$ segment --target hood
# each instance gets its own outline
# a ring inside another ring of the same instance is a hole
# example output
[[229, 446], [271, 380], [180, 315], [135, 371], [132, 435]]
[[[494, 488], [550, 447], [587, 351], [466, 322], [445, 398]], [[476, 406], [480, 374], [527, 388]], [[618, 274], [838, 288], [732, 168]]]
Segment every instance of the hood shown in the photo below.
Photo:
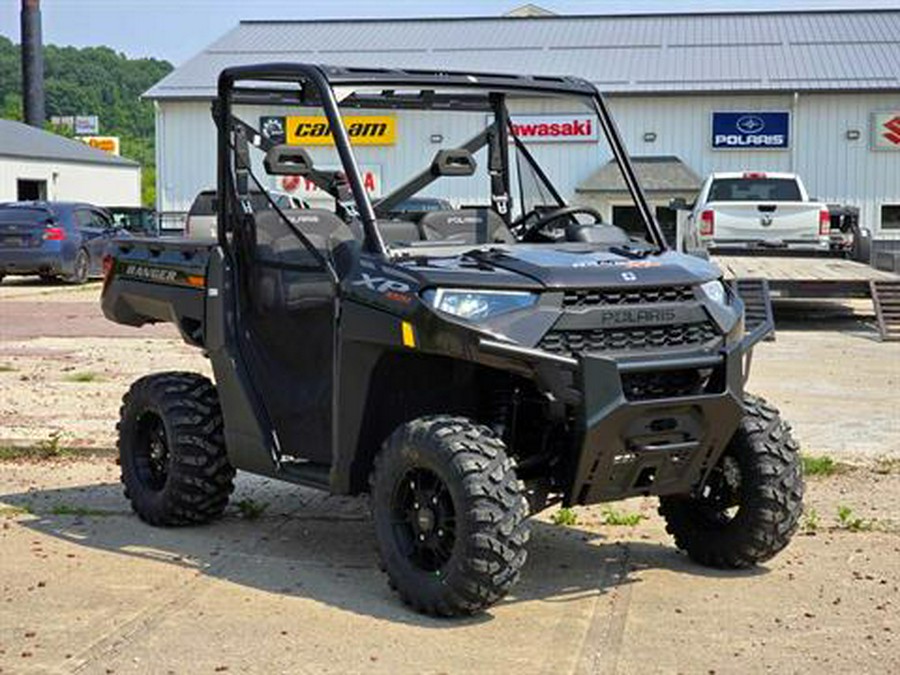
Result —
[[431, 255], [414, 258], [404, 262], [403, 267], [421, 277], [425, 284], [484, 287], [510, 287], [534, 289], [692, 285], [719, 278], [721, 273], [717, 266], [705, 260], [672, 251], [643, 255], [622, 249], [598, 250], [596, 246], [573, 243], [569, 244], [524, 244], [473, 249], [447, 256]]

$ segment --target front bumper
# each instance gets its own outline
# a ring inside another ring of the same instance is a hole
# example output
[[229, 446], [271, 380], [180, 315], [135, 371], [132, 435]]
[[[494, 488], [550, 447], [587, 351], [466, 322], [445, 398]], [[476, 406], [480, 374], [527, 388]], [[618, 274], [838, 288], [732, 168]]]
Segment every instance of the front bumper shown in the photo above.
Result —
[[[661, 495], [689, 493], [716, 463], [741, 420], [743, 380], [740, 355], [724, 353], [714, 357], [702, 356], [640, 362], [618, 363], [612, 359], [590, 356], [582, 357], [578, 377], [582, 399], [576, 455], [566, 501], [571, 504], [588, 504], [646, 494]], [[653, 377], [671, 378], [694, 369], [709, 374], [702, 387], [689, 395], [646, 398], [634, 395], [634, 389], [623, 384], [635, 374], [652, 373]]]
[[[588, 504], [642, 495], [686, 494], [698, 486], [718, 460], [738, 426], [743, 413], [743, 359], [758, 336], [749, 335], [740, 342], [713, 352], [701, 351], [670, 356], [649, 354], [639, 359], [619, 360], [594, 354], [569, 359], [537, 350], [481, 340], [480, 351], [496, 356], [531, 361], [532, 374], [539, 387], [577, 411], [577, 427], [564, 486], [564, 504]], [[665, 392], [686, 373], [703, 374], [692, 386], [669, 395]], [[635, 386], [635, 377], [647, 376], [664, 386]]]

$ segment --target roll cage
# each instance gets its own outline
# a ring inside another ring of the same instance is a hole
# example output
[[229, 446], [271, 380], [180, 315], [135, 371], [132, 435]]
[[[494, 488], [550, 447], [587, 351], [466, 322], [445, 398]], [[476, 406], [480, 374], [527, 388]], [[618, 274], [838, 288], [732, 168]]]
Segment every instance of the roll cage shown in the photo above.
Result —
[[[492, 207], [509, 223], [510, 183], [509, 160], [509, 117], [506, 107], [506, 96], [563, 95], [585, 99], [596, 114], [605, 138], [652, 243], [664, 251], [668, 246], [639, 184], [620, 135], [602, 94], [590, 83], [580, 78], [418, 70], [350, 68], [294, 63], [273, 63], [226, 68], [220, 75], [213, 114], [218, 130], [218, 193], [227, 197], [218, 201], [218, 240], [227, 256], [231, 247], [226, 236], [227, 224], [247, 213], [244, 198], [249, 190], [250, 166], [248, 148], [250, 144], [266, 149], [267, 139], [232, 113], [236, 104], [320, 106], [329, 123], [346, 182], [341, 191], [323, 175], [313, 175], [313, 181], [337, 199], [347, 217], [358, 219], [363, 235], [363, 249], [386, 259], [389, 252], [376, 222], [379, 208], [387, 208], [430, 182], [426, 170], [373, 205], [365, 190], [361, 173], [339, 108], [406, 110], [442, 109], [491, 113], [495, 122], [461, 147], [471, 152], [487, 145]], [[563, 202], [535, 161], [530, 161], [558, 201]], [[518, 138], [512, 140], [528, 159], [530, 155]], [[355, 92], [354, 88], [377, 89], [378, 94]]]

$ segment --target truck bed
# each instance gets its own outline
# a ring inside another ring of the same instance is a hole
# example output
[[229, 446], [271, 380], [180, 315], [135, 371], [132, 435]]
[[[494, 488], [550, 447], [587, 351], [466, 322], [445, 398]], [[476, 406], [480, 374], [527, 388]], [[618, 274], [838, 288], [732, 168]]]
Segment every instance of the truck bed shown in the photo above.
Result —
[[135, 238], [114, 240], [111, 248], [112, 264], [105, 281], [101, 299], [103, 313], [108, 319], [124, 325], [139, 326], [150, 323], [167, 322], [176, 324], [186, 342], [200, 347], [204, 346], [204, 334], [206, 274], [210, 253], [215, 244], [179, 238]]

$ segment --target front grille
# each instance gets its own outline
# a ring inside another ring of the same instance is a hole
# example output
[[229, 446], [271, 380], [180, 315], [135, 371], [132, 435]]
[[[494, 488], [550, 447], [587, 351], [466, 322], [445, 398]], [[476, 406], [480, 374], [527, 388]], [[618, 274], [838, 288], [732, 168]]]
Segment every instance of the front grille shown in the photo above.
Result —
[[626, 305], [687, 302], [695, 300], [694, 292], [690, 286], [671, 286], [634, 289], [613, 290], [605, 289], [582, 289], [566, 291], [564, 295], [563, 304], [563, 309], [587, 307], [602, 305]]
[[545, 335], [539, 344], [539, 348], [552, 353], [564, 355], [610, 351], [629, 351], [652, 350], [670, 347], [699, 346], [718, 338], [718, 334], [710, 321], [695, 323], [651, 327], [577, 330], [552, 330]]
[[623, 373], [622, 378], [622, 388], [626, 398], [633, 401], [691, 396], [703, 393], [711, 372], [694, 369], [657, 372]]

